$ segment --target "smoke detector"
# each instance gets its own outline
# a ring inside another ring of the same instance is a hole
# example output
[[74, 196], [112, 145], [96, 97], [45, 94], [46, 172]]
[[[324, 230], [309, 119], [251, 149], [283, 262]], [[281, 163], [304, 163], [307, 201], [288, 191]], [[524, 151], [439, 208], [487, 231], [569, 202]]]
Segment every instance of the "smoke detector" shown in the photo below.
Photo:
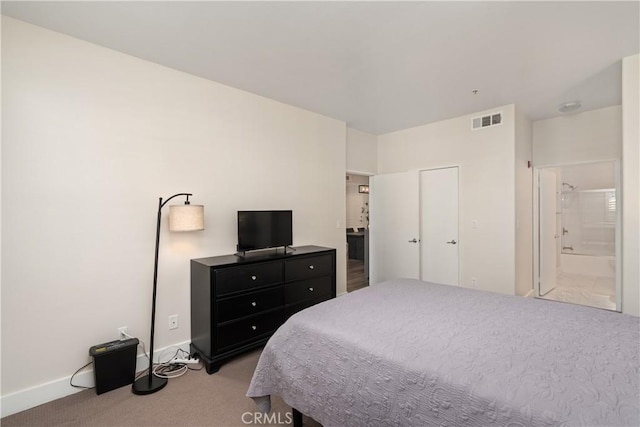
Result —
[[569, 101], [571, 102], [566, 102], [559, 105], [558, 110], [559, 112], [566, 113], [570, 113], [576, 111], [581, 108], [583, 102], [579, 101]]

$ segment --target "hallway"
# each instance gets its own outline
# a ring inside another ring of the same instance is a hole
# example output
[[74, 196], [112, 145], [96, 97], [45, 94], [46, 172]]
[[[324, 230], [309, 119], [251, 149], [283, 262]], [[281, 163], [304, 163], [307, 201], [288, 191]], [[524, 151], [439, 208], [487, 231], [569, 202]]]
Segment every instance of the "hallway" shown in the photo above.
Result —
[[351, 292], [365, 287], [369, 285], [368, 280], [365, 274], [364, 267], [364, 261], [353, 259], [348, 259], [347, 268], [347, 292]]

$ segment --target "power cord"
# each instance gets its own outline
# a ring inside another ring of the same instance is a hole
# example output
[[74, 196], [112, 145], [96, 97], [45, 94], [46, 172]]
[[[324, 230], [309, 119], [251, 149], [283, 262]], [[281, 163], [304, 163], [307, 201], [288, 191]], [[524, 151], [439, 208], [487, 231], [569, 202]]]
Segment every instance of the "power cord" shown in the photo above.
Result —
[[[179, 355], [190, 356], [188, 352], [178, 347], [168, 361], [164, 362], [160, 362], [153, 367], [153, 374], [161, 378], [176, 378], [183, 375], [190, 370], [201, 370], [202, 366], [198, 369], [190, 368], [186, 363], [172, 362]], [[171, 347], [164, 350], [160, 355], [159, 360], [165, 352], [171, 348]], [[200, 361], [199, 365], [201, 365]]]
[[92, 389], [96, 387], [90, 387], [73, 384], [73, 380], [76, 375], [82, 370], [92, 364], [93, 363], [92, 361], [90, 362], [80, 368], [71, 376], [69, 381], [70, 385], [71, 386], [75, 388], [86, 389]]
[[[191, 357], [190, 353], [180, 348], [179, 347], [173, 357], [174, 358], [178, 357], [178, 355], [181, 355], [183, 359], [188, 359]], [[191, 364], [186, 364], [178, 362], [173, 362], [173, 363], [187, 366], [188, 370], [192, 370], [197, 371], [202, 370], [203, 366], [202, 360], [198, 358], [198, 365], [197, 363], [198, 368], [193, 368], [189, 365]]]
[[166, 364], [158, 364], [154, 366], [153, 371], [154, 375], [161, 378], [176, 378], [185, 374], [189, 370], [185, 364], [178, 364], [168, 363]]
[[[175, 378], [185, 374], [189, 370], [202, 370], [202, 362], [199, 363], [200, 368], [190, 368], [188, 365], [180, 363], [172, 363], [171, 360], [175, 359], [179, 354], [183, 354], [189, 356], [188, 352], [178, 347], [172, 356], [165, 362], [151, 363], [150, 358], [146, 351], [144, 341], [138, 339], [142, 346], [143, 352], [149, 363], [149, 365], [152, 369], [153, 374], [161, 378]], [[158, 358], [160, 360], [165, 353], [173, 347], [169, 347], [161, 352]], [[146, 374], [149, 370], [147, 369], [140, 372], [136, 377], [136, 379]], [[128, 338], [136, 338], [125, 332], [120, 332]]]

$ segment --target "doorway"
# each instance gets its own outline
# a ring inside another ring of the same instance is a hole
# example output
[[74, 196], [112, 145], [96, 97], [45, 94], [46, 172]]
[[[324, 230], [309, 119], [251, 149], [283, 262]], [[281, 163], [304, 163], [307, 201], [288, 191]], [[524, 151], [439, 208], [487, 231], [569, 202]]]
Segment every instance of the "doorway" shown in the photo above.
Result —
[[537, 285], [535, 291], [536, 297], [550, 300], [559, 301], [617, 311], [621, 311], [620, 276], [620, 256], [619, 170], [617, 161], [598, 162], [538, 168], [536, 172], [538, 185], [536, 214], [538, 227], [537, 240]]
[[369, 176], [353, 174], [346, 174], [346, 229], [347, 251], [347, 292], [351, 292], [369, 286]]

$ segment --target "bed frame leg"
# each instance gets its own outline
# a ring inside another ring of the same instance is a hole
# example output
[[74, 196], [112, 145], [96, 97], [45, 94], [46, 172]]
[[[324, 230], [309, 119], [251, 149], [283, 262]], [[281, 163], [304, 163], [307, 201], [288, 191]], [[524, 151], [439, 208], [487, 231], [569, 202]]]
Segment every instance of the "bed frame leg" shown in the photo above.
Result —
[[302, 427], [303, 425], [303, 416], [301, 412], [294, 408], [292, 408], [293, 418], [293, 426], [296, 427]]

